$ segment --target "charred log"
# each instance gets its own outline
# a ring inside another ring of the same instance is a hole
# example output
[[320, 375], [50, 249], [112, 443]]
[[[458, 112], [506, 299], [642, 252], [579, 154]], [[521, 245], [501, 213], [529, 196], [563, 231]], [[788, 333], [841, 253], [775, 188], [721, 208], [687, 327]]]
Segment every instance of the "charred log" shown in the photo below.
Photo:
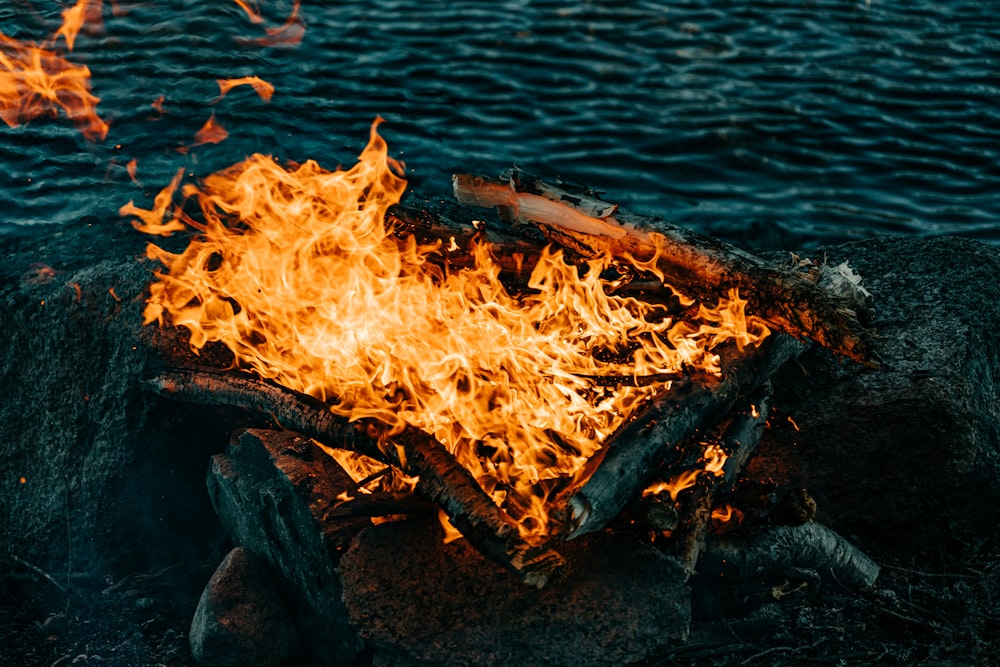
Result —
[[161, 395], [185, 401], [242, 408], [273, 418], [284, 427], [294, 430], [330, 446], [356, 451], [397, 466], [418, 478], [417, 493], [441, 506], [452, 522], [479, 551], [518, 574], [527, 585], [542, 587], [564, 567], [564, 561], [554, 550], [544, 547], [532, 547], [520, 538], [515, 522], [492, 501], [475, 480], [434, 437], [412, 427], [407, 427], [387, 440], [387, 428], [368, 419], [353, 422], [332, 413], [328, 404], [290, 389], [240, 373], [207, 369], [174, 369], [162, 371], [146, 384]]
[[631, 214], [614, 205], [580, 194], [572, 194], [515, 170], [505, 181], [470, 175], [455, 175], [453, 181], [455, 195], [460, 203], [486, 207], [497, 207], [502, 217], [519, 222], [529, 222], [538, 226], [549, 240], [589, 257], [608, 255], [641, 266], [693, 298], [710, 303], [734, 287], [749, 301], [748, 310], [779, 331], [815, 342], [838, 353], [867, 364], [873, 364], [871, 334], [859, 323], [856, 310], [849, 301], [818, 287], [807, 272], [779, 268], [751, 254], [717, 240], [669, 224], [664, 221]]
[[741, 355], [734, 349], [724, 356], [722, 378], [691, 378], [677, 382], [651, 400], [645, 409], [624, 425], [595, 456], [590, 459], [579, 476], [584, 483], [571, 491], [561, 516], [566, 534], [571, 537], [601, 529], [617, 515], [621, 509], [651, 481], [662, 458], [697, 431], [710, 426], [727, 415], [742, 393], [751, 391], [774, 375], [784, 364], [807, 348], [807, 343], [781, 335], [768, 338], [760, 346]]
[[770, 403], [771, 387], [769, 381], [750, 397], [725, 429], [719, 443], [727, 456], [720, 475], [703, 475], [695, 487], [691, 509], [680, 531], [674, 538], [679, 544], [678, 555], [687, 573], [692, 574], [705, 547], [706, 536], [717, 501], [731, 491], [743, 467], [759, 443], [766, 424]]

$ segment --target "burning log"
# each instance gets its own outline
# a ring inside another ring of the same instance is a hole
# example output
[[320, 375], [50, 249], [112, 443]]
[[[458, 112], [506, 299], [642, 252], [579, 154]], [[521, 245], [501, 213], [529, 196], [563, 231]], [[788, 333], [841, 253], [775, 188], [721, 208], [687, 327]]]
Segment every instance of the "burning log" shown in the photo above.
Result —
[[352, 422], [331, 412], [328, 404], [307, 395], [243, 374], [212, 369], [172, 369], [163, 371], [148, 381], [147, 385], [158, 394], [196, 403], [237, 407], [272, 416], [280, 424], [330, 446], [352, 450], [394, 465], [419, 478], [417, 492], [440, 505], [456, 527], [481, 552], [519, 575], [529, 585], [542, 587], [566, 565], [561, 556], [552, 549], [532, 546], [523, 541], [513, 520], [492, 502], [468, 471], [431, 436], [413, 427], [406, 427], [398, 434], [386, 434], [386, 427], [371, 420]]
[[674, 384], [651, 400], [644, 410], [622, 427], [588, 463], [579, 478], [586, 481], [568, 497], [564, 511], [565, 531], [570, 538], [604, 528], [652, 478], [663, 455], [699, 430], [725, 417], [742, 393], [753, 389], [771, 377], [788, 361], [804, 351], [808, 344], [790, 337], [778, 335], [767, 339], [758, 347], [735, 359], [732, 349], [723, 364], [726, 370], [721, 379], [690, 378]]
[[692, 574], [705, 547], [706, 534], [717, 499], [731, 491], [741, 470], [758, 445], [766, 424], [770, 407], [771, 387], [769, 380], [751, 396], [725, 429], [719, 443], [727, 456], [720, 475], [702, 476], [695, 488], [695, 497], [685, 525], [675, 539], [681, 543], [677, 553], [688, 575]]
[[749, 309], [774, 328], [798, 338], [805, 338], [862, 363], [873, 364], [871, 336], [859, 322], [856, 310], [845, 300], [818, 287], [810, 276], [798, 271], [778, 268], [753, 255], [722, 242], [666, 223], [629, 213], [613, 205], [583, 194], [572, 194], [515, 170], [505, 179], [495, 180], [480, 176], [454, 175], [453, 182], [455, 197], [463, 204], [497, 208], [504, 219], [536, 224], [549, 239], [589, 257], [607, 255], [627, 261], [701, 301], [712, 301], [735, 287], [749, 302]]

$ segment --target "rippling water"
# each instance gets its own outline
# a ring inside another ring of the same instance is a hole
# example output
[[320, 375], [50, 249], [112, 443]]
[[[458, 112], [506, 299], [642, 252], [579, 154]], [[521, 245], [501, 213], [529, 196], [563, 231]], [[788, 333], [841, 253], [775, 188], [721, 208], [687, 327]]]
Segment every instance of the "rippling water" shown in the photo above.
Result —
[[[122, 225], [116, 210], [130, 199], [145, 206], [181, 165], [198, 177], [260, 151], [298, 162], [312, 157], [327, 167], [353, 164], [375, 115], [383, 115], [391, 154], [406, 161], [412, 187], [429, 196], [448, 195], [452, 171], [495, 173], [514, 163], [543, 176], [561, 176], [605, 191], [608, 200], [706, 232], [791, 247], [882, 234], [961, 234], [1000, 244], [1000, 7], [995, 1], [911, 2], [828, 0], [641, 2], [423, 0], [419, 2], [303, 0], [304, 38], [298, 46], [264, 47], [251, 42], [291, 13], [291, 1], [266, 1], [265, 23], [254, 25], [235, 3], [222, 0], [118, 0], [120, 17], [106, 1], [103, 30], [82, 33], [69, 60], [90, 66], [101, 116], [112, 125], [106, 140], [90, 144], [67, 120], [39, 120], [14, 129], [0, 123], [0, 224]], [[0, 31], [19, 39], [45, 40], [59, 27], [62, 6], [52, 0], [1, 0]], [[216, 79], [256, 75], [275, 85], [274, 99], [267, 104], [244, 86], [219, 101]], [[179, 152], [212, 114], [231, 133], [227, 141]], [[135, 159], [139, 184], [133, 183], [124, 165]], [[150, 107], [162, 94], [164, 114]]]

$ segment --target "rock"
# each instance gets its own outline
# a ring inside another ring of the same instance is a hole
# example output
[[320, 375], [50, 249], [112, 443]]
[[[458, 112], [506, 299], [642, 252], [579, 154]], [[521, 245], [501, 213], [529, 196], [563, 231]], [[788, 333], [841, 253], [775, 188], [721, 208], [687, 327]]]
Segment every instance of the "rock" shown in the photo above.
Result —
[[211, 578], [202, 595], [192, 622], [189, 636], [193, 657], [205, 667], [240, 667], [251, 665], [258, 667], [276, 667], [296, 653], [298, 641], [297, 630], [262, 562], [250, 551], [237, 546], [226, 556]]
[[336, 481], [345, 475], [331, 458], [319, 449], [307, 438], [291, 432], [248, 430], [234, 436], [226, 453], [213, 457], [208, 475], [209, 492], [216, 511], [234, 542], [256, 553], [267, 563], [288, 600], [303, 639], [303, 648], [321, 665], [347, 665], [356, 657], [361, 648], [361, 640], [350, 625], [342, 600], [342, 585], [335, 566], [339, 555], [322, 530], [319, 517], [344, 487], [337, 488]]
[[46, 571], [97, 574], [156, 569], [183, 561], [203, 559], [219, 530], [202, 483], [205, 461], [237, 423], [219, 411], [175, 404], [149, 395], [140, 385], [150, 366], [159, 362], [163, 333], [142, 324], [143, 296], [153, 265], [137, 256], [142, 244], [93, 229], [66, 228], [51, 234], [33, 228], [23, 247], [4, 235], [0, 268], [0, 426], [0, 540], [26, 561]]
[[685, 641], [690, 620], [689, 595], [681, 565], [654, 548], [620, 535], [594, 534], [559, 546], [570, 564], [568, 574], [539, 590], [528, 586], [472, 549], [464, 540], [442, 544], [442, 532], [433, 519], [412, 518], [406, 521], [376, 525], [360, 533], [341, 561], [347, 610], [360, 632], [375, 648], [381, 664], [486, 665], [602, 665], [634, 663]]
[[818, 502], [817, 519], [844, 533], [906, 553], [942, 549], [955, 554], [973, 550], [990, 535], [1000, 516], [1000, 327], [1000, 251], [964, 238], [879, 238], [820, 250], [832, 264], [847, 261], [862, 277], [871, 295], [876, 351], [883, 361], [878, 369], [867, 369], [814, 348], [784, 370], [776, 386], [777, 415], [748, 471], [749, 477], [805, 486]]

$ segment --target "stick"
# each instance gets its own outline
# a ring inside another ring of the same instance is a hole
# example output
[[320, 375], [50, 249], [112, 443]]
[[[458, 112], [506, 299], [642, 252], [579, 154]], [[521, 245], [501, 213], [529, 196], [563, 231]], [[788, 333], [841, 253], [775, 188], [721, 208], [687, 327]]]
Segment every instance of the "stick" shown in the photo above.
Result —
[[730, 350], [723, 362], [724, 375], [721, 379], [691, 378], [674, 383], [671, 388], [654, 397], [643, 410], [614, 434], [600, 451], [588, 461], [578, 478], [584, 482], [572, 488], [564, 506], [555, 513], [569, 539], [601, 529], [616, 516], [632, 497], [648, 485], [655, 473], [659, 459], [698, 430], [719, 420], [729, 412], [741, 393], [752, 390], [775, 374], [780, 367], [806, 349], [808, 344], [781, 334], [765, 339], [761, 345], [734, 360], [735, 350]]
[[297, 431], [329, 446], [350, 449], [404, 469], [410, 474], [419, 476], [417, 491], [424, 497], [439, 504], [462, 534], [482, 553], [519, 575], [526, 584], [541, 588], [564, 568], [565, 562], [559, 554], [547, 547], [533, 547], [520, 539], [516, 523], [492, 501], [475, 480], [435, 438], [409, 425], [380, 445], [386, 437], [387, 427], [370, 420], [352, 422], [331, 412], [328, 404], [285, 387], [238, 372], [189, 368], [164, 370], [145, 383], [157, 394], [184, 401], [241, 408], [272, 417], [286, 428]]
[[768, 381], [750, 397], [726, 428], [719, 443], [728, 456], [723, 466], [721, 476], [703, 475], [696, 486], [693, 508], [680, 534], [673, 539], [680, 541], [679, 556], [688, 577], [693, 573], [704, 549], [707, 529], [711, 521], [712, 510], [719, 496], [731, 491], [743, 467], [759, 443], [765, 427], [770, 406], [771, 386]]

